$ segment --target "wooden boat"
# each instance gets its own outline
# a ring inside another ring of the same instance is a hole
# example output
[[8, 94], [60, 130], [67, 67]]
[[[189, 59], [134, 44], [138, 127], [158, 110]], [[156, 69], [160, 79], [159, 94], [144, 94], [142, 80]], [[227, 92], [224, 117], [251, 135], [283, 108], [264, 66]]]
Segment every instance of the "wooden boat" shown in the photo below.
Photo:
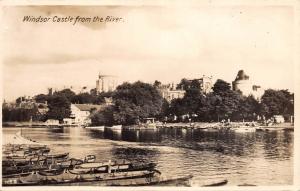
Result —
[[256, 130], [256, 128], [255, 127], [247, 126], [242, 126], [238, 127], [230, 128], [230, 130], [233, 130], [235, 132], [240, 133], [255, 132]]
[[2, 177], [5, 178], [14, 178], [23, 177], [27, 175], [29, 175], [33, 173], [37, 173], [44, 176], [52, 176], [57, 175], [63, 173], [66, 168], [61, 167], [61, 166], [54, 165], [35, 166], [31, 165], [33, 166], [19, 167], [14, 168], [16, 169], [10, 168], [12, 169], [5, 169], [4, 167]]
[[110, 127], [105, 127], [105, 129], [114, 130], [122, 130], [122, 125], [114, 125]]
[[27, 147], [23, 147], [19, 146], [21, 147], [8, 147], [4, 148], [3, 155], [4, 156], [25, 156], [40, 155], [40, 154], [42, 155], [50, 152], [50, 149], [46, 147], [33, 147], [35, 148], [30, 147], [26, 148]]
[[167, 178], [162, 176], [161, 177], [159, 173], [155, 173], [151, 176], [139, 177], [127, 179], [110, 180], [100, 181], [86, 182], [66, 183], [62, 185], [79, 186], [190, 186], [190, 180], [192, 177], [192, 175], [183, 176], [175, 177], [171, 177]]
[[228, 182], [229, 181], [225, 179], [223, 180], [218, 181], [207, 183], [200, 186], [204, 187], [209, 187], [222, 186], [227, 184]]
[[147, 186], [151, 185], [168, 186], [190, 186], [190, 180], [193, 176], [192, 175], [182, 176], [175, 176], [171, 177], [165, 176], [160, 176], [162, 175], [158, 173], [159, 174], [155, 174], [157, 175], [150, 178], [144, 182], [137, 182], [137, 184], [133, 185], [128, 185], [131, 186]]
[[2, 174], [3, 176], [16, 175], [24, 173], [31, 173], [35, 171], [45, 170], [49, 168], [48, 167], [47, 165], [40, 166], [42, 165], [33, 165], [29, 164], [31, 165], [21, 166], [9, 166], [11, 167], [2, 166]]
[[24, 166], [34, 164], [40, 165], [44, 164], [47, 158], [48, 157], [42, 156], [35, 156], [33, 157], [20, 158], [10, 159], [3, 159], [2, 162], [2, 166], [8, 167], [15, 166], [19, 167], [20, 166]]
[[72, 168], [70, 169], [74, 168], [74, 166], [83, 164], [84, 162], [84, 161], [80, 159], [70, 158], [71, 159], [63, 160], [55, 161], [55, 163], [63, 168]]
[[55, 168], [51, 167], [50, 168], [50, 169], [39, 170], [37, 173], [40, 175], [45, 176], [54, 176], [64, 173], [65, 169], [58, 166], [54, 167]]
[[2, 178], [8, 178], [6, 179], [11, 178], [17, 178], [27, 176], [31, 174], [33, 172], [19, 172], [21, 173], [12, 174], [4, 175], [3, 173]]
[[83, 162], [82, 160], [78, 159], [70, 158], [72, 159], [60, 160], [53, 160], [44, 162], [40, 164], [41, 163], [36, 163], [36, 164], [27, 162], [27, 165], [18, 166], [13, 163], [13, 160], [9, 166], [7, 165], [5, 166], [4, 164], [2, 167], [2, 174], [6, 176], [10, 176], [11, 175], [12, 177], [20, 175], [22, 175], [22, 173], [28, 173], [44, 171], [40, 173], [46, 172], [44, 174], [49, 172], [50, 174], [52, 173], [56, 173], [55, 170], [60, 169], [65, 169], [70, 168], [70, 169], [74, 168], [74, 166], [82, 164]]
[[43, 165], [44, 163], [48, 163], [47, 164], [51, 163], [55, 160], [56, 161], [60, 160], [64, 160], [68, 158], [69, 154], [70, 153], [62, 153], [64, 154], [47, 155], [43, 155], [25, 156], [7, 156], [2, 159], [2, 165], [6, 167], [15, 166], [19, 167], [20, 166], [24, 166], [37, 164], [38, 165]]
[[62, 159], [60, 160], [65, 159], [69, 157], [69, 153], [63, 153], [61, 154], [56, 154], [48, 155], [44, 155], [48, 158], [46, 159]]
[[106, 127], [102, 126], [88, 126], [84, 128], [88, 129], [97, 130], [104, 131], [104, 128]]
[[126, 164], [115, 164], [111, 165], [109, 164], [96, 167], [88, 168], [85, 167], [85, 168], [80, 165], [76, 166], [72, 169], [69, 169], [69, 172], [73, 174], [80, 174], [99, 173], [118, 172], [126, 172], [135, 171], [148, 170], [152, 171], [155, 169], [156, 165], [155, 163], [149, 163], [137, 164], [130, 163]]
[[152, 177], [155, 172], [147, 171], [134, 171], [133, 172], [129, 172], [107, 173], [100, 173], [90, 174], [76, 175], [66, 172], [63, 173], [58, 175], [48, 176], [44, 176], [37, 173], [31, 174], [27, 176], [23, 177], [15, 178], [3, 178], [2, 181], [3, 186], [20, 186], [43, 185], [61, 185], [73, 183], [82, 183], [89, 182], [87, 183], [100, 182], [113, 181], [115, 182], [120, 180], [140, 178], [147, 177]]
[[86, 163], [90, 163], [95, 162], [96, 158], [96, 156], [94, 155], [87, 155], [84, 159], [85, 164]]

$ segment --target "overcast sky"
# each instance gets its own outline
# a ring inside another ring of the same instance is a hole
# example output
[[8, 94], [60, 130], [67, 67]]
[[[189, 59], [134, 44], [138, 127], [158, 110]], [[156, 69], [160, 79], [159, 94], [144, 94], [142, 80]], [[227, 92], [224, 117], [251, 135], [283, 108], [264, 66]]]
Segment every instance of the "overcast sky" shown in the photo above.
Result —
[[[19, 96], [46, 93], [47, 87], [78, 86], [95, 86], [96, 77], [99, 72], [118, 76], [120, 82], [141, 80], [147, 82], [152, 82], [157, 79], [164, 83], [171, 82], [178, 82], [183, 78], [198, 78], [204, 75], [212, 75], [215, 80], [219, 78], [232, 83], [239, 69], [243, 69], [249, 75], [252, 82], [265, 88], [284, 89], [294, 90], [293, 63], [294, 39], [294, 17], [292, 7], [284, 6], [190, 6], [180, 7], [144, 6], [78, 7], [74, 6], [14, 7], [10, 6], [3, 9], [4, 39], [3, 81], [4, 99], [12, 100]], [[62, 17], [79, 15], [84, 17], [101, 16], [118, 16], [123, 18], [123, 22], [115, 23], [72, 24], [68, 23], [23, 23], [22, 20], [25, 15], [51, 17], [55, 15]]]

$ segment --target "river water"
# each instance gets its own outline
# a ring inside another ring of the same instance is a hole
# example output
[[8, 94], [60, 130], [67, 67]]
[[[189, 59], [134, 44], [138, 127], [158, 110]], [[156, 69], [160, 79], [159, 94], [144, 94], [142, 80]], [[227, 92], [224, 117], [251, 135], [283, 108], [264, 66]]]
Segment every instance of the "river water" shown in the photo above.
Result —
[[[233, 186], [247, 184], [263, 186], [276, 185], [289, 185], [293, 184], [293, 140], [294, 133], [290, 131], [276, 131], [245, 133], [239, 133], [228, 131], [207, 132], [199, 130], [173, 129], [143, 130], [103, 131], [80, 128], [22, 128], [22, 135], [45, 144], [49, 144], [52, 153], [57, 153], [70, 152], [70, 157], [79, 158], [83, 158], [87, 155], [92, 154], [96, 155], [98, 161], [116, 160], [123, 159], [134, 161], [156, 162], [158, 164], [157, 168], [164, 174], [171, 175], [184, 175], [193, 174], [192, 186], [198, 186], [205, 182], [223, 179], [228, 179], [228, 186]], [[8, 134], [13, 134], [20, 130], [20, 128], [3, 128], [3, 139]]]

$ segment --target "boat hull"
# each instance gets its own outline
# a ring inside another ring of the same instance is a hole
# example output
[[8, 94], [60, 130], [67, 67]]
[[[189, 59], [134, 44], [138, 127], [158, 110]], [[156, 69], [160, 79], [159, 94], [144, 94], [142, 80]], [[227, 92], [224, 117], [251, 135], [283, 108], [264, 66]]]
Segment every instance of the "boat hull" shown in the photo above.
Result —
[[93, 126], [89, 127], [89, 126], [84, 128], [87, 128], [85, 129], [95, 130], [99, 130], [104, 131], [105, 127], [103, 126]]
[[11, 181], [10, 185], [4, 182], [3, 186], [35, 186], [33, 185], [46, 186], [50, 185], [53, 186], [190, 186], [190, 180], [192, 177], [191, 175], [179, 177], [162, 177], [159, 173], [153, 172], [144, 172], [142, 173], [136, 173], [135, 175], [127, 176], [117, 176], [111, 174], [104, 179], [88, 179], [84, 180], [83, 178], [79, 178], [72, 180], [65, 179], [58, 182], [50, 179], [46, 181], [35, 182], [18, 181]]
[[49, 176], [43, 176], [39, 174], [31, 174], [25, 177], [15, 178], [3, 178], [2, 183], [3, 186], [23, 186], [46, 185], [77, 185], [85, 184], [90, 185], [94, 183], [98, 183], [100, 185], [105, 185], [109, 182], [114, 182], [122, 180], [131, 179], [150, 177], [152, 177], [155, 172], [147, 171], [137, 171], [133, 172], [129, 172], [109, 173], [102, 173], [90, 174], [76, 175], [66, 172], [59, 175]]

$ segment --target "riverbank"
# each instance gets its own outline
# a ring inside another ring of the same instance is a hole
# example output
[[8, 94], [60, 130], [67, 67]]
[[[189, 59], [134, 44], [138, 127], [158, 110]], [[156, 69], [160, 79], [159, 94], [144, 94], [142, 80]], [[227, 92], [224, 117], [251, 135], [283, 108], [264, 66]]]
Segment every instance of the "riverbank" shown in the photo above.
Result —
[[205, 122], [193, 122], [191, 123], [169, 123], [161, 124], [157, 125], [157, 127], [182, 128], [192, 128], [199, 129], [210, 128], [227, 127], [225, 126], [232, 127], [241, 127], [247, 126], [251, 127], [251, 126], [255, 127], [268, 128], [294, 128], [294, 124], [292, 123], [283, 123], [268, 125], [270, 126], [265, 125], [255, 122], [239, 122], [221, 123], [215, 122], [211, 123]]
[[[231, 186], [249, 184], [261, 186], [266, 185], [283, 185], [292, 184], [293, 178], [293, 157], [294, 133], [279, 131], [275, 133], [270, 131], [253, 133], [245, 135], [231, 131], [226, 132], [194, 130], [166, 129], [135, 131], [105, 131], [105, 132], [83, 128], [61, 128], [57, 129], [45, 128], [22, 128], [22, 135], [39, 143], [50, 146], [54, 154], [69, 152], [69, 155], [75, 158], [83, 158], [90, 154], [94, 154], [99, 159], [103, 161], [124, 159], [159, 163], [159, 170], [164, 174], [169, 174], [183, 176], [192, 173], [194, 176], [192, 180], [193, 185], [203, 185], [202, 182], [206, 180], [219, 180], [223, 178], [228, 179], [228, 185]], [[10, 134], [14, 134], [20, 130], [20, 128], [2, 128], [3, 135], [3, 139]], [[265, 161], [256, 163], [252, 161]], [[270, 175], [270, 171], [274, 172]]]
[[[281, 123], [269, 125], [265, 125], [255, 122], [235, 122], [225, 123], [215, 122], [190, 122], [186, 123], [182, 122], [179, 122], [175, 123], [161, 123], [156, 125], [157, 128], [185, 128], [202, 129], [211, 128], [230, 127], [234, 127], [249, 126], [249, 127], [253, 126], [253, 127], [281, 129], [287, 129], [294, 128], [294, 124], [292, 123]], [[47, 125], [44, 122], [40, 121], [37, 121], [33, 122], [3, 122], [2, 125], [4, 127], [43, 127]], [[132, 128], [134, 129], [135, 126], [133, 124]], [[123, 126], [127, 128], [129, 126]]]
[[23, 122], [19, 122], [13, 121], [11, 122], [2, 122], [2, 126], [5, 127], [23, 127], [38, 126], [46, 126], [44, 122], [40, 121], [28, 122], [29, 121]]

